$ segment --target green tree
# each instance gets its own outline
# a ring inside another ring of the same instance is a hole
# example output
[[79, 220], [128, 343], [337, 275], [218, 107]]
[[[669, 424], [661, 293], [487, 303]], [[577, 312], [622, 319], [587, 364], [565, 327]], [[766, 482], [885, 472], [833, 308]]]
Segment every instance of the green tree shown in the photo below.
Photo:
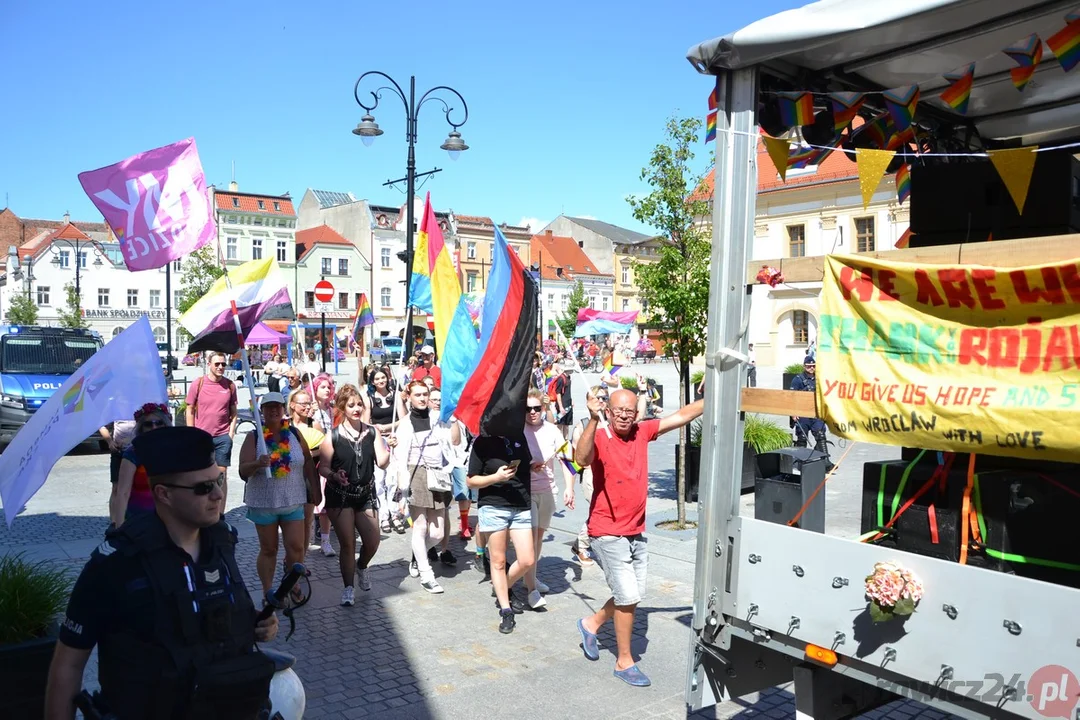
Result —
[[12, 294], [6, 313], [6, 318], [9, 323], [23, 325], [36, 325], [38, 317], [38, 309], [36, 305], [25, 293], [17, 292]]
[[578, 281], [571, 289], [567, 299], [567, 307], [563, 314], [557, 321], [561, 330], [567, 339], [573, 339], [577, 324], [578, 310], [589, 306], [588, 299], [582, 282]]
[[83, 316], [81, 305], [81, 298], [73, 282], [69, 282], [64, 286], [64, 290], [66, 298], [66, 307], [58, 311], [59, 322], [62, 327], [71, 328], [79, 328], [83, 329], [89, 327]]
[[[676, 356], [679, 367], [679, 398], [683, 404], [690, 404], [690, 361], [704, 352], [708, 313], [711, 242], [700, 222], [707, 216], [709, 204], [703, 183], [704, 173], [693, 170], [693, 145], [699, 142], [700, 120], [695, 118], [673, 118], [666, 124], [666, 142], [654, 147], [648, 166], [641, 171], [640, 179], [648, 183], [652, 190], [646, 197], [627, 197], [635, 219], [657, 230], [661, 245], [656, 262], [635, 263], [635, 271], [642, 298], [648, 305], [651, 319], [660, 329], [668, 353]], [[678, 527], [685, 527], [685, 451], [679, 458], [677, 495]], [[688, 427], [680, 429], [680, 446], [686, 448]]]
[[[179, 298], [175, 311], [180, 315], [186, 312], [201, 298], [207, 294], [216, 280], [224, 275], [224, 271], [219, 262], [213, 245], [209, 244], [188, 255], [184, 260], [181, 267]], [[190, 340], [190, 334], [180, 327], [178, 342], [185, 343]]]

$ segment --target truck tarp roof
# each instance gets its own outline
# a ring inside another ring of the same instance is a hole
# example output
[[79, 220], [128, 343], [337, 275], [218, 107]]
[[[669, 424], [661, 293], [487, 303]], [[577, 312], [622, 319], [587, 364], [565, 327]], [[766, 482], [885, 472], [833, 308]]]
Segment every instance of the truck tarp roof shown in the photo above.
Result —
[[[1001, 51], [1036, 32], [1044, 42], [1066, 25], [1065, 15], [1080, 8], [1080, 2], [1024, 0], [904, 0], [894, 3], [863, 0], [823, 0], [757, 21], [736, 32], [695, 45], [688, 52], [687, 58], [702, 74], [759, 66], [767, 72], [798, 81], [816, 80], [814, 89], [872, 91], [919, 84], [921, 92], [920, 104], [932, 105], [935, 114], [962, 124], [972, 121], [981, 137], [1028, 145], [1080, 138], [1080, 67], [1066, 74], [1049, 48], [1044, 48], [1043, 59], [1033, 79], [1021, 93], [1012, 84], [1009, 71], [1018, 65]], [[935, 96], [950, 84], [942, 75], [963, 69], [976, 62], [974, 85], [966, 117], [957, 113]]]

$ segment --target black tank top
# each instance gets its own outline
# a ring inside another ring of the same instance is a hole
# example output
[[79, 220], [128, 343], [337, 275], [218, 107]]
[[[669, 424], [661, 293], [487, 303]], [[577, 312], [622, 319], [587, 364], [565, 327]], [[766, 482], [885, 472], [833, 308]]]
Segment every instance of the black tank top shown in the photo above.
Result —
[[[346, 470], [351, 495], [358, 489], [369, 485], [374, 479], [375, 455], [374, 451], [375, 431], [369, 426], [363, 426], [360, 439], [355, 443], [341, 433], [340, 426], [332, 430], [332, 441], [334, 453], [331, 465], [331, 471]], [[337, 482], [327, 482], [328, 489]]]
[[[371, 422], [375, 425], [389, 425], [393, 420], [395, 395], [392, 391], [389, 395], [384, 398], [377, 393], [370, 393], [371, 403]], [[385, 406], [381, 403], [385, 402]]]

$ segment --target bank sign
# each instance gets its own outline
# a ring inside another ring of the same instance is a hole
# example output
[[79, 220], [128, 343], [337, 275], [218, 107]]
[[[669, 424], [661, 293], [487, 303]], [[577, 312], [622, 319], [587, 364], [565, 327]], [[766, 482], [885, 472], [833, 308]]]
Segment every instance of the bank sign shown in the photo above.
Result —
[[154, 320], [162, 320], [166, 319], [166, 311], [158, 309], [146, 311], [134, 309], [83, 309], [83, 317], [89, 319], [136, 320], [144, 316]]

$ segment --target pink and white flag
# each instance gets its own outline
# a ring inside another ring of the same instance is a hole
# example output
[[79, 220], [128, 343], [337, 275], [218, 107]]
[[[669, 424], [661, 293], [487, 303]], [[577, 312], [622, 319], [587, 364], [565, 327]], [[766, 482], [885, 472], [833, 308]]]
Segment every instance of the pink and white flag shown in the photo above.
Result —
[[141, 153], [113, 165], [78, 174], [81, 185], [119, 240], [124, 260], [129, 270], [138, 271], [159, 268], [200, 248], [216, 236], [216, 227], [205, 180], [194, 137], [176, 143]]

